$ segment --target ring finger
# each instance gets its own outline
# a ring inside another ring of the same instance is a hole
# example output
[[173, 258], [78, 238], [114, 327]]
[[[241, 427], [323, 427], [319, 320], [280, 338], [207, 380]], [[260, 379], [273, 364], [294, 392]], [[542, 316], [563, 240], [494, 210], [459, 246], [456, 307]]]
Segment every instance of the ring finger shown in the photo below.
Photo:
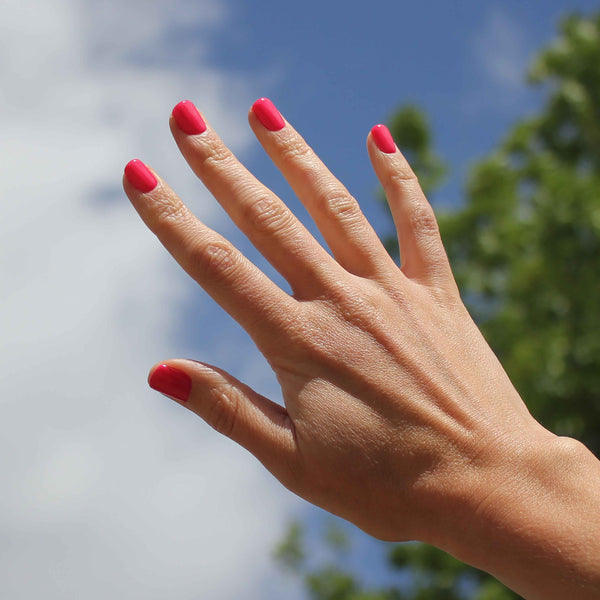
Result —
[[377, 279], [387, 279], [391, 272], [396, 273], [396, 266], [361, 210], [359, 204], [342, 183], [332, 174], [306, 142], [282, 116], [270, 100], [262, 98], [255, 102], [249, 114], [250, 125], [269, 156], [282, 173], [315, 222], [336, 259], [343, 268], [355, 275]]

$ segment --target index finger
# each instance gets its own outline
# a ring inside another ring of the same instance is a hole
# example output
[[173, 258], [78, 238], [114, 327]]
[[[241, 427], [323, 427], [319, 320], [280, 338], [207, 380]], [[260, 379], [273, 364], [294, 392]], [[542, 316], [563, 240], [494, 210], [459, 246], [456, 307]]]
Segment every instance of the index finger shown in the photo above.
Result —
[[125, 192], [144, 222], [187, 273], [199, 283], [211, 296], [218, 303], [242, 325], [261, 348], [270, 339], [279, 339], [283, 329], [296, 312], [297, 302], [277, 286], [227, 240], [198, 220], [162, 179], [139, 160], [133, 160], [126, 166], [123, 181]]

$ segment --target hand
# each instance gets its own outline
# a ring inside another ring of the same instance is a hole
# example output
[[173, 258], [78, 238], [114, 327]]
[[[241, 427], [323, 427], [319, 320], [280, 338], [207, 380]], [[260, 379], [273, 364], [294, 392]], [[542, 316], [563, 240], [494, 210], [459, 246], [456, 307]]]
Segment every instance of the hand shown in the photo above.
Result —
[[[267, 152], [315, 220], [333, 254], [333, 259], [315, 240], [277, 196], [255, 179], [236, 159], [189, 102], [177, 106], [171, 119], [172, 133], [186, 161], [249, 239], [289, 282], [294, 296], [284, 293], [223, 238], [196, 219], [169, 187], [156, 176], [151, 190], [141, 194], [129, 169], [124, 188], [144, 221], [186, 271], [246, 329], [272, 367], [282, 387], [285, 409], [262, 397], [217, 368], [189, 361], [168, 361], [172, 369], [154, 368], [149, 381], [160, 388], [173, 379], [191, 387], [179, 401], [248, 449], [288, 488], [310, 501], [353, 522], [371, 534], [387, 540], [422, 539], [426, 530], [447, 516], [449, 499], [469, 487], [473, 471], [520, 438], [539, 432], [537, 426], [462, 305], [438, 231], [434, 214], [408, 165], [382, 126], [368, 136], [367, 147], [376, 173], [386, 193], [397, 226], [403, 263], [402, 270], [392, 261], [355, 201], [272, 105], [263, 99], [249, 113], [250, 125]], [[377, 133], [388, 145], [383, 152], [376, 144]]]
[[323, 249], [278, 197], [254, 178], [236, 159], [189, 101], [178, 104], [169, 122], [175, 139], [189, 165], [257, 248], [289, 282], [294, 295], [287, 295], [223, 238], [196, 219], [163, 180], [137, 160], [127, 165], [124, 188], [140, 216], [184, 269], [246, 329], [275, 372], [283, 392], [285, 408], [264, 398], [217, 367], [186, 360], [171, 360], [151, 369], [150, 384], [204, 418], [208, 423], [249, 450], [290, 490], [384, 540], [417, 539], [448, 548], [488, 510], [499, 487], [521, 489], [520, 472], [535, 473], [542, 455], [558, 439], [540, 426], [532, 417], [462, 303], [447, 260], [434, 214], [409, 166], [384, 126], [375, 126], [367, 138], [367, 147], [374, 170], [386, 193], [397, 229], [403, 266], [394, 264], [353, 198], [268, 100], [260, 99], [248, 114], [254, 133], [314, 219], [333, 255]]

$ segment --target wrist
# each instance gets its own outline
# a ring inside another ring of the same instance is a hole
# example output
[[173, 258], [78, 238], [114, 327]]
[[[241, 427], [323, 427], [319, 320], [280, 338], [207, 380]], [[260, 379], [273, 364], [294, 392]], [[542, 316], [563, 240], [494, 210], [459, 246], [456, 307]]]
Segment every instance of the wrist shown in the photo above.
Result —
[[474, 482], [463, 498], [465, 509], [460, 524], [460, 533], [438, 545], [467, 563], [492, 574], [512, 589], [529, 600], [574, 597], [581, 599], [597, 598], [600, 593], [600, 463], [588, 449], [574, 439], [556, 436], [540, 428], [531, 438], [507, 448], [502, 459], [489, 462], [472, 478]]

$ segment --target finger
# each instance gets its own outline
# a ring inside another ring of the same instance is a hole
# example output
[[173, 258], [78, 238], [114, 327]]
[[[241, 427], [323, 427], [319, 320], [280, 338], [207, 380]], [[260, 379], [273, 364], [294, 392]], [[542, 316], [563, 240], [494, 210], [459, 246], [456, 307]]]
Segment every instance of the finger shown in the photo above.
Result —
[[434, 212], [422, 191], [416, 176], [394, 142], [388, 129], [383, 125], [377, 125], [371, 131], [367, 140], [368, 151], [376, 174], [385, 191], [398, 234], [402, 266], [402, 270], [406, 276], [430, 285], [446, 285], [454, 282], [445, 250], [443, 246]]
[[[256, 247], [283, 276], [289, 282], [296, 296], [310, 296], [319, 293], [325, 281], [331, 278], [331, 271], [337, 268], [333, 260], [279, 198], [251, 174], [236, 158], [204, 120], [191, 102], [183, 101], [174, 108], [170, 123], [173, 135], [183, 155], [193, 170], [228, 213], [232, 219]], [[194, 129], [188, 126], [188, 119], [201, 120]]]
[[383, 276], [396, 268], [375, 232], [363, 214], [358, 203], [341, 183], [327, 168], [301, 136], [283, 118], [270, 100], [261, 97], [253, 106], [249, 113], [249, 122], [254, 132], [270, 157], [282, 173], [315, 222], [336, 259], [347, 271], [360, 276], [375, 278]]
[[289, 488], [294, 488], [299, 475], [300, 462], [295, 439], [293, 424], [285, 408], [260, 395], [227, 373], [212, 366], [188, 360], [172, 360], [154, 366], [150, 371], [148, 382], [152, 388], [174, 399], [198, 415], [217, 431], [233, 440], [251, 452], [271, 472]]
[[224, 238], [200, 222], [162, 179], [140, 161], [136, 160], [127, 164], [123, 181], [125, 192], [145, 223], [188, 274], [193, 278], [228, 312], [244, 327], [262, 348], [262, 342], [280, 334], [282, 325], [294, 314], [296, 302], [269, 279]]

